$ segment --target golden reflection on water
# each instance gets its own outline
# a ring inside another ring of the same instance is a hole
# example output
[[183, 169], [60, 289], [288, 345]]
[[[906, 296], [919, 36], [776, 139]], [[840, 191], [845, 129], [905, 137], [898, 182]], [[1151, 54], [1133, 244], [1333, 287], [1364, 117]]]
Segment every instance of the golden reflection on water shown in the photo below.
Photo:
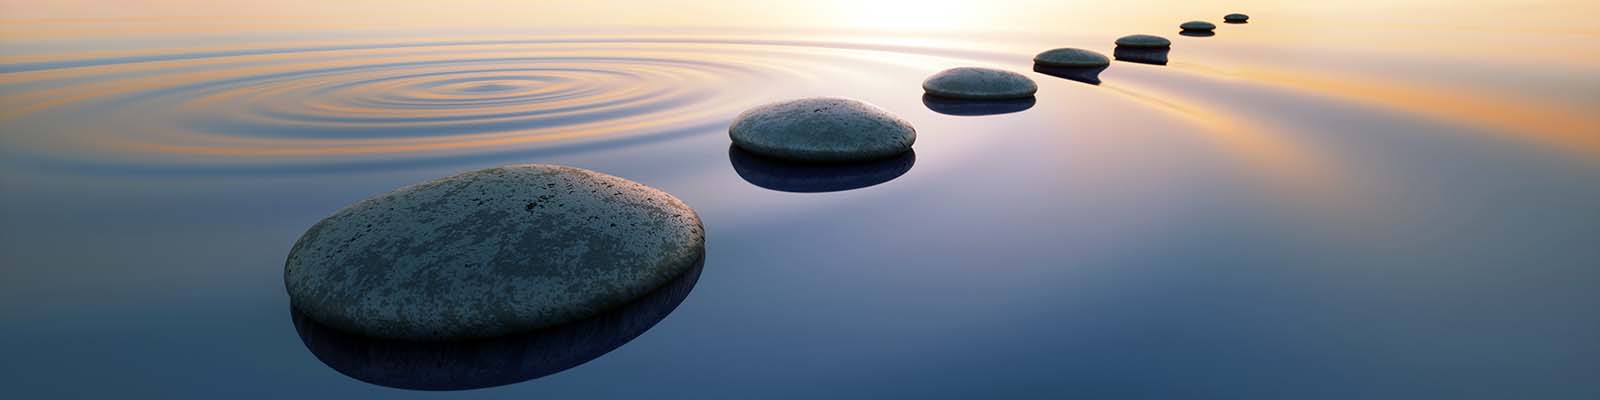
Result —
[[[1160, 1], [1108, 4], [1086, 1], [714, 1], [659, 3], [607, 0], [575, 3], [469, 0], [444, 4], [420, 1], [346, 2], [275, 1], [228, 4], [183, 0], [124, 2], [71, 0], [42, 4], [0, 0], [0, 90], [0, 123], [33, 125], [42, 116], [93, 106], [101, 121], [62, 123], [57, 133], [14, 133], [7, 140], [43, 153], [165, 159], [316, 157], [464, 152], [714, 126], [749, 105], [827, 85], [878, 85], [888, 77], [950, 65], [1014, 66], [1044, 47], [1075, 46], [1107, 52], [1110, 39], [1131, 32], [1169, 33], [1180, 19], [1218, 19], [1224, 12], [1250, 12], [1258, 23], [1221, 27], [1218, 38], [1178, 40], [1167, 73], [1205, 75], [1483, 127], [1494, 134], [1600, 156], [1600, 121], [1590, 110], [1600, 99], [1555, 100], [1547, 93], [1505, 90], [1451, 77], [1442, 84], [1381, 74], [1344, 64], [1307, 68], [1308, 61], [1283, 49], [1328, 53], [1320, 62], [1338, 62], [1341, 54], [1423, 63], [1475, 53], [1487, 64], [1580, 71], [1596, 67], [1600, 30], [1583, 17], [1600, 9], [1598, 3], [1563, 1], [1366, 1], [1345, 3]], [[1279, 131], [1295, 127], [1244, 125], [1249, 110], [1207, 105], [1203, 92], [1160, 85], [1151, 76], [1103, 85], [1107, 91], [1190, 119], [1227, 151], [1284, 181], [1335, 187], [1336, 162]], [[208, 53], [212, 55], [50, 68], [49, 63]], [[1462, 29], [1473, 29], [1473, 40], [1455, 40]]]
[[1417, 85], [1413, 83], [1392, 81], [1377, 77], [1343, 76], [1327, 74], [1312, 74], [1262, 69], [1248, 69], [1238, 72], [1237, 76], [1301, 90], [1394, 109], [1400, 111], [1432, 116], [1443, 121], [1482, 126], [1491, 132], [1544, 143], [1553, 147], [1585, 153], [1590, 156], [1600, 157], [1600, 115], [1591, 110], [1579, 110], [1565, 104], [1551, 103], [1535, 98], [1516, 98], [1498, 93], [1481, 93], [1455, 88]]
[[1283, 192], [1304, 202], [1326, 202], [1348, 197], [1352, 188], [1339, 176], [1334, 164], [1311, 146], [1282, 131], [1284, 127], [1271, 126], [1259, 119], [1220, 107], [1207, 105], [1205, 101], [1182, 93], [1150, 87], [1123, 87], [1123, 84], [1106, 83], [1101, 86], [1128, 98], [1172, 113], [1195, 125], [1197, 129], [1193, 132], [1227, 152], [1245, 165], [1244, 169], [1259, 174], [1275, 186], [1287, 189]]
[[1474, 27], [1596, 30], [1591, 20], [1600, 6], [1584, 0], [1358, 0], [1338, 2], [1309, 2], [1270, 0], [1157, 0], [1112, 2], [1083, 0], [1017, 0], [997, 2], [946, 0], [883, 0], [866, 2], [850, 0], [716, 0], [649, 2], [630, 0], [594, 0], [578, 2], [543, 0], [459, 0], [448, 2], [421, 0], [349, 0], [334, 2], [311, 0], [282, 0], [239, 2], [196, 0], [56, 0], [52, 1], [0, 0], [0, 14], [14, 20], [2, 32], [99, 33], [109, 29], [178, 33], [185, 24], [211, 31], [310, 28], [358, 29], [376, 27], [478, 26], [739, 27], [873, 28], [888, 29], [925, 28], [1020, 29], [1058, 31], [1104, 26], [1155, 15], [1192, 15], [1215, 18], [1224, 13], [1238, 11], [1299, 21], [1304, 24], [1327, 23]]

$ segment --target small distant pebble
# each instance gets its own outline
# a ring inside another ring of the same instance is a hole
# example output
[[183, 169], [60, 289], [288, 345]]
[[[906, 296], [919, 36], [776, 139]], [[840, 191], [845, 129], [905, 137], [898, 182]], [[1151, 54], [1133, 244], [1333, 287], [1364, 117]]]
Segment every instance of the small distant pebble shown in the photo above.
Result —
[[1133, 48], [1167, 48], [1171, 46], [1171, 41], [1162, 37], [1151, 35], [1137, 34], [1122, 37], [1116, 40], [1115, 45]]
[[1234, 14], [1229, 14], [1224, 17], [1225, 22], [1237, 23], [1241, 23], [1249, 21], [1249, 16], [1244, 14], [1236, 13], [1232, 13]]
[[735, 146], [751, 152], [769, 157], [794, 161], [829, 162], [845, 162], [887, 158], [910, 150], [916, 138], [915, 130], [908, 122], [872, 104], [852, 99], [819, 97], [794, 100], [764, 105], [748, 110], [737, 117], [728, 132]]
[[1189, 31], [1209, 31], [1213, 30], [1217, 27], [1210, 22], [1200, 21], [1189, 21], [1191, 22], [1186, 22], [1180, 25], [1181, 29]]
[[1036, 83], [1026, 76], [1014, 72], [994, 69], [969, 67], [946, 69], [926, 79], [922, 86], [927, 94], [946, 98], [970, 100], [993, 100], [1016, 99], [1031, 97], [1039, 90]]
[[1109, 58], [1103, 54], [1092, 51], [1073, 48], [1059, 48], [1042, 52], [1035, 56], [1034, 61], [1037, 64], [1052, 67], [1097, 67], [1108, 66], [1110, 62]]

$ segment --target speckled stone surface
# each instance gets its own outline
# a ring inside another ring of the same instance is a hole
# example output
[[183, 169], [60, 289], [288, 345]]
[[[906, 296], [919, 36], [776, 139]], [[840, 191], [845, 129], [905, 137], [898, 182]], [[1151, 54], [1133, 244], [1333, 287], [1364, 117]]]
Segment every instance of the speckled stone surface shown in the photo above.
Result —
[[1237, 23], [1242, 22], [1246, 22], [1249, 20], [1249, 16], [1244, 14], [1236, 13], [1232, 13], [1234, 14], [1229, 14], [1224, 17], [1224, 22], [1233, 22]]
[[1139, 34], [1120, 37], [1114, 42], [1118, 46], [1122, 46], [1136, 48], [1166, 48], [1171, 46], [1171, 41], [1165, 38], [1153, 35]]
[[311, 227], [290, 250], [283, 276], [293, 307], [328, 327], [372, 337], [413, 340], [447, 340], [501, 336], [550, 327], [590, 317], [636, 299], [691, 269], [704, 253], [704, 232], [697, 213], [670, 194], [620, 178], [578, 168], [547, 165], [515, 165], [475, 171], [406, 187], [356, 203]]
[[922, 84], [926, 94], [945, 98], [977, 100], [994, 100], [1017, 99], [1032, 97], [1038, 90], [1037, 84], [1029, 78], [1019, 73], [996, 69], [969, 67], [960, 67], [945, 70], [930, 76]]
[[1100, 67], [1109, 65], [1111, 59], [1100, 53], [1087, 50], [1072, 48], [1057, 48], [1040, 53], [1034, 57], [1034, 62], [1039, 65], [1054, 67]]
[[1212, 23], [1203, 21], [1191, 21], [1180, 24], [1180, 28], [1183, 30], [1192, 31], [1210, 31], [1215, 29], [1216, 25]]
[[740, 148], [760, 155], [794, 161], [837, 162], [881, 159], [897, 155], [911, 149], [916, 137], [914, 128], [907, 122], [874, 105], [857, 100], [841, 98], [807, 98], [758, 106], [743, 113], [736, 118], [729, 131], [733, 143]]

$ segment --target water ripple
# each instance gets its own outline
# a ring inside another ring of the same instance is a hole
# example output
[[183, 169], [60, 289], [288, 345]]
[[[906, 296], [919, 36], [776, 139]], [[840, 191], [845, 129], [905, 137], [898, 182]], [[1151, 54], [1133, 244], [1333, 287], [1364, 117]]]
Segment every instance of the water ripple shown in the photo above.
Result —
[[242, 170], [316, 164], [334, 166], [540, 149], [553, 145], [656, 136], [720, 125], [747, 106], [781, 96], [796, 85], [869, 78], [873, 75], [839, 73], [841, 68], [905, 68], [884, 56], [868, 57], [861, 52], [900, 52], [908, 56], [933, 57], [912, 49], [870, 45], [783, 41], [568, 39], [358, 45], [195, 52], [146, 56], [90, 58], [0, 65], [0, 122], [33, 129], [0, 137], [9, 158], [28, 158], [36, 163], [116, 169], [180, 169], [187, 167]]

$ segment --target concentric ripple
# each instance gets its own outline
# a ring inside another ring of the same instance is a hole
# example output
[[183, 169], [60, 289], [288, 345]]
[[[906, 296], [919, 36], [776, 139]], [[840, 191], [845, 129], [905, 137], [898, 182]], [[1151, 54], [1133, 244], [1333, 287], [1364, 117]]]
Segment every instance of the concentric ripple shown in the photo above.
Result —
[[[588, 39], [458, 42], [331, 46], [250, 51], [196, 52], [129, 58], [108, 57], [0, 65], [0, 122], [30, 129], [0, 137], [9, 159], [76, 168], [104, 167], [120, 171], [144, 169], [271, 169], [336, 166], [519, 152], [577, 143], [658, 139], [722, 128], [730, 117], [746, 107], [824, 80], [848, 84], [843, 68], [900, 68], [882, 50], [820, 44], [685, 40]], [[937, 57], [904, 53], [905, 57]]]

